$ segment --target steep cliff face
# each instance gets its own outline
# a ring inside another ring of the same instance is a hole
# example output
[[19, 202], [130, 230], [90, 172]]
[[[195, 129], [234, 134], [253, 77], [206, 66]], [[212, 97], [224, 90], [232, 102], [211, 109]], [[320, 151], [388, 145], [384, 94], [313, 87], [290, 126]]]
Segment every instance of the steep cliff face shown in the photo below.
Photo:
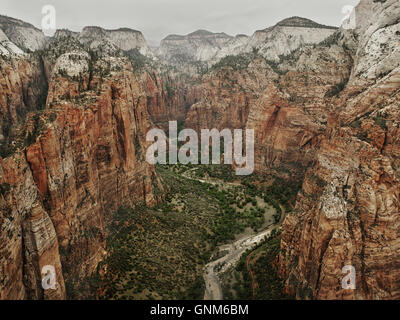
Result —
[[191, 106], [186, 118], [185, 125], [198, 131], [207, 128], [246, 128], [255, 130], [255, 168], [257, 173], [273, 174], [287, 178], [298, 178], [315, 157], [315, 153], [327, 123], [327, 113], [331, 106], [330, 100], [336, 89], [346, 82], [350, 75], [352, 64], [352, 59], [349, 53], [337, 44], [326, 43], [315, 47], [306, 46], [283, 58], [279, 64], [272, 63], [260, 56], [250, 57], [250, 63], [242, 56], [224, 59], [202, 78], [202, 84], [196, 87], [202, 92], [199, 102]]
[[[134, 73], [130, 62], [127, 58], [97, 55], [92, 56], [82, 48], [62, 53], [51, 50], [45, 52], [43, 57], [49, 77], [49, 85], [46, 109], [35, 118], [34, 138], [29, 139], [29, 146], [15, 152], [1, 162], [2, 207], [1, 212], [1, 271], [0, 296], [7, 299], [22, 298], [38, 298], [61, 299], [66, 297], [65, 281], [68, 291], [95, 270], [99, 261], [104, 257], [106, 228], [111, 213], [119, 206], [140, 202], [149, 205], [155, 204], [157, 199], [153, 192], [153, 186], [162, 189], [152, 167], [144, 161], [146, 147], [145, 134], [153, 125], [147, 112], [146, 95]], [[58, 285], [57, 290], [42, 290], [40, 269], [45, 265], [55, 266]]]
[[[47, 210], [45, 209], [33, 176], [24, 154], [20, 153], [11, 158], [1, 160], [1, 185], [2, 191], [1, 196], [0, 223], [1, 227], [0, 266], [0, 299], [62, 299], [66, 298], [64, 281], [59, 253], [58, 241], [55, 229]], [[43, 290], [41, 269], [48, 265], [55, 267], [57, 286], [55, 290]]]
[[10, 41], [3, 31], [0, 28], [0, 54], [5, 56], [14, 55], [19, 55], [23, 54], [23, 51]]
[[317, 44], [327, 38], [335, 32], [337, 28], [322, 25], [307, 19], [296, 17], [283, 20], [273, 27], [257, 31], [250, 37], [243, 35], [239, 35], [233, 37], [224, 33], [214, 33], [204, 30], [200, 30], [185, 36], [175, 35], [171, 35], [162, 40], [160, 47], [155, 53], [161, 58], [176, 66], [182, 66], [182, 64], [197, 62], [203, 62], [210, 66], [216, 63], [226, 56], [236, 55], [250, 53], [257, 50], [261, 56], [272, 61], [279, 61], [280, 56], [289, 54], [301, 46], [308, 44]]
[[9, 40], [24, 51], [28, 50], [33, 51], [41, 49], [45, 46], [46, 42], [45, 36], [42, 31], [38, 29], [32, 25], [23, 21], [9, 17], [0, 15], [0, 29], [2, 29], [7, 36]]
[[327, 113], [331, 106], [330, 97], [332, 90], [347, 81], [351, 71], [351, 57], [343, 48], [337, 45], [320, 45], [315, 47], [304, 47], [282, 60], [278, 70], [280, 74], [279, 79], [267, 87], [256, 102], [251, 106], [246, 128], [255, 130], [255, 168], [258, 173], [273, 174], [289, 179], [299, 179], [308, 165], [313, 161], [320, 142], [320, 136], [324, 133], [327, 122]]
[[270, 82], [278, 78], [278, 76], [266, 62], [263, 58], [257, 58], [242, 65], [238, 69], [236, 63], [218, 65], [210, 72], [203, 76], [201, 83], [195, 88], [201, 93], [199, 102], [192, 105], [186, 117], [185, 126], [196, 130], [217, 128], [221, 130], [227, 128], [235, 128], [239, 129], [245, 127], [251, 106], [258, 99], [259, 95]]
[[142, 55], [146, 56], [153, 57], [153, 53], [148, 46], [146, 41], [143, 35], [140, 31], [134, 30], [127, 28], [122, 28], [114, 30], [108, 30], [98, 27], [85, 27], [79, 35], [78, 39], [81, 43], [89, 45], [92, 47], [98, 47], [99, 43], [108, 42], [120, 49], [126, 51], [137, 49]]
[[[335, 299], [400, 299], [400, 293], [400, 201], [400, 131], [400, 50], [400, 5], [398, 0], [362, 0], [356, 10], [356, 30], [339, 30], [297, 17], [284, 20], [273, 27], [256, 32], [252, 37], [210, 33], [203, 30], [184, 36], [169, 36], [163, 42], [158, 54], [181, 70], [143, 62], [144, 56], [153, 57], [141, 33], [130, 29], [106, 30], [96, 27], [87, 27], [79, 34], [64, 30], [58, 31], [45, 49], [30, 55], [23, 54], [19, 47], [26, 51], [42, 48], [45, 42], [40, 31], [20, 21], [0, 16], [0, 67], [0, 144], [0, 299], [64, 299], [90, 275], [107, 254], [105, 243], [111, 213], [120, 206], [138, 203], [155, 204], [163, 190], [153, 169], [144, 159], [146, 149], [145, 134], [156, 125], [166, 130], [169, 120], [177, 120], [198, 131], [202, 129], [246, 128], [255, 130], [255, 172], [303, 182], [294, 211], [286, 217], [283, 227], [279, 264], [281, 275], [287, 279], [285, 289], [300, 298]], [[48, 265], [55, 266], [57, 285], [56, 290], [43, 290], [41, 269]], [[342, 268], [352, 264], [356, 270], [356, 290], [342, 290]]]
[[[358, 26], [355, 32], [356, 45], [352, 73], [346, 89], [331, 102], [337, 107], [331, 109], [327, 130], [316, 156], [315, 164], [309, 168], [301, 191], [298, 196], [295, 212], [286, 218], [283, 228], [280, 262], [283, 274], [288, 278], [286, 289], [300, 298], [335, 299], [400, 299], [399, 232], [400, 228], [399, 185], [399, 93], [400, 85], [398, 49], [389, 38], [395, 36], [400, 27], [398, 19], [400, 14], [398, 1], [381, 1], [363, 0], [357, 8], [356, 15]], [[342, 288], [342, 266], [353, 265], [356, 271], [356, 290], [346, 290]], [[349, 39], [346, 31], [342, 30], [343, 37]], [[346, 47], [352, 47], [354, 43], [346, 43]], [[379, 15], [368, 15], [370, 11]]]
[[201, 94], [199, 89], [195, 83], [195, 79], [191, 78], [186, 75], [178, 73], [173, 71], [161, 72], [155, 69], [151, 69], [141, 73], [140, 77], [140, 81], [144, 90], [145, 90], [147, 99], [147, 109], [152, 121], [156, 126], [167, 130], [169, 121], [177, 121], [183, 124], [190, 106], [197, 102], [200, 98]]
[[204, 30], [198, 30], [185, 36], [177, 35], [170, 35], [161, 41], [160, 47], [157, 51], [156, 54], [173, 65], [178, 65], [192, 61], [206, 61], [211, 60], [224, 45], [230, 41], [233, 37], [224, 33], [215, 33]]
[[328, 26], [321, 25], [308, 19], [297, 17], [293, 17], [281, 21], [275, 26], [262, 30], [256, 31], [251, 37], [243, 50], [248, 52], [254, 48], [257, 49], [262, 56], [269, 60], [275, 61], [279, 61], [279, 56], [283, 55], [287, 55], [294, 51], [300, 47], [308, 44], [317, 44], [329, 37], [337, 30], [337, 28]]
[[[255, 168], [258, 173], [272, 174], [287, 178], [300, 179], [306, 168], [313, 160], [320, 141], [319, 136], [324, 132], [327, 121], [327, 111], [330, 107], [330, 98], [347, 82], [351, 72], [352, 62], [350, 51], [335, 43], [338, 37], [336, 28], [320, 25], [310, 20], [299, 18], [289, 18], [268, 29], [258, 32], [264, 35], [260, 39], [256, 33], [241, 50], [242, 54], [224, 57], [223, 47], [218, 53], [222, 59], [216, 64], [201, 79], [201, 84], [196, 87], [202, 92], [199, 101], [190, 108], [185, 121], [185, 126], [199, 130], [209, 128], [247, 128], [255, 130]], [[325, 40], [321, 45], [315, 44]]]
[[0, 141], [5, 142], [14, 133], [15, 125], [22, 121], [27, 113], [44, 107], [46, 101], [47, 87], [47, 80], [44, 71], [43, 62], [39, 56], [9, 56], [0, 58], [0, 65], [1, 69], [0, 80], [0, 104], [1, 108], [0, 119]]

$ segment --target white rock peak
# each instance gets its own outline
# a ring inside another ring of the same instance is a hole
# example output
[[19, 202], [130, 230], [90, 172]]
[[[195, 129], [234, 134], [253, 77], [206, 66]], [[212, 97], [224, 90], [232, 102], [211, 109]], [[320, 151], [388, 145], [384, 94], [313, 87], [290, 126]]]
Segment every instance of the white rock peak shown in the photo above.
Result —
[[179, 64], [183, 62], [194, 61], [200, 61], [214, 63], [229, 55], [236, 55], [245, 53], [249, 53], [256, 49], [261, 55], [270, 60], [279, 61], [279, 56], [289, 54], [302, 45], [307, 44], [316, 44], [324, 40], [335, 32], [339, 28], [322, 25], [308, 19], [297, 17], [293, 17], [281, 21], [276, 25], [272, 27], [257, 31], [250, 37], [240, 34], [235, 37], [222, 33], [215, 33], [205, 30], [199, 30], [184, 36], [180, 35], [171, 35], [162, 40], [160, 47], [156, 53], [160, 58], [164, 59], [173, 64]]

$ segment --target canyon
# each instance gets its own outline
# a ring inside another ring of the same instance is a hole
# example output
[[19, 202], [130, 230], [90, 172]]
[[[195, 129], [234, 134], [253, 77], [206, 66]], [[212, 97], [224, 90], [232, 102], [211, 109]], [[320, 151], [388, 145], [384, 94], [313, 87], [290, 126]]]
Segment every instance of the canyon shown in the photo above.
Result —
[[[92, 274], [108, 274], [103, 262], [112, 254], [107, 244], [114, 212], [123, 207], [156, 207], [165, 200], [169, 185], [145, 159], [146, 151], [151, 143], [145, 140], [147, 132], [156, 127], [167, 130], [169, 121], [178, 121], [178, 126], [193, 129], [255, 129], [255, 162], [254, 185], [258, 186], [271, 180], [299, 186], [282, 223], [279, 253], [274, 260], [274, 267], [284, 283], [283, 292], [298, 299], [400, 299], [400, 108], [400, 3], [396, 0], [361, 0], [355, 11], [357, 24], [354, 30], [325, 26], [304, 18], [292, 17], [248, 36], [198, 30], [185, 36], [171, 35], [164, 39], [157, 50], [151, 51], [140, 31], [125, 28], [108, 30], [97, 27], [86, 27], [79, 33], [60, 29], [48, 40], [38, 28], [19, 20], [0, 15], [0, 152], [0, 299], [65, 299]], [[43, 290], [41, 269], [47, 265], [55, 266], [57, 285], [56, 290]], [[356, 290], [342, 289], [342, 268], [351, 264], [356, 270]], [[86, 298], [84, 291], [77, 298]]]

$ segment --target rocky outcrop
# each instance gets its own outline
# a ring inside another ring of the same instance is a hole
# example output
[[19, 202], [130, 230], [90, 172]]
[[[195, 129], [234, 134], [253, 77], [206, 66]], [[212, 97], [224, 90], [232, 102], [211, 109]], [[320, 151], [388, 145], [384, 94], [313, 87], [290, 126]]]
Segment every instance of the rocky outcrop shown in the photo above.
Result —
[[327, 122], [327, 116], [330, 105], [330, 95], [348, 79], [351, 73], [352, 59], [349, 53], [337, 44], [322, 44], [316, 47], [305, 46], [281, 60], [280, 64], [274, 64], [258, 55], [247, 63], [241, 56], [223, 60], [204, 76], [201, 85], [197, 87], [202, 93], [200, 101], [191, 106], [186, 118], [185, 125], [196, 130], [216, 128], [221, 130], [225, 128], [234, 129], [246, 128], [255, 130], [255, 168], [257, 173], [278, 175], [287, 179], [300, 179], [306, 168], [313, 160], [320, 141], [320, 136], [324, 133]]
[[223, 46], [233, 38], [233, 37], [224, 33], [215, 33], [205, 30], [198, 30], [185, 36], [177, 35], [170, 35], [162, 40], [159, 48], [156, 53], [158, 56], [172, 64], [178, 66], [184, 63], [192, 61], [207, 61], [212, 59]]
[[[44, 50], [31, 55], [23, 55], [16, 49], [30, 32], [34, 34], [27, 43], [31, 49], [41, 47], [39, 34], [29, 25], [4, 17], [0, 18], [1, 63], [0, 92], [2, 145], [13, 142], [0, 159], [0, 299], [58, 299], [83, 297], [84, 293], [76, 289], [107, 254], [105, 240], [112, 212], [120, 206], [141, 203], [153, 206], [162, 195], [162, 188], [152, 166], [143, 161], [146, 148], [145, 133], [156, 125], [165, 129], [169, 120], [177, 120], [198, 131], [206, 128], [255, 129], [255, 174], [280, 176], [290, 181], [304, 181], [293, 211], [288, 214], [283, 224], [281, 250], [278, 262], [281, 274], [286, 280], [285, 290], [300, 299], [400, 299], [399, 185], [400, 171], [399, 109], [400, 69], [399, 61], [400, 8], [397, 0], [362, 0], [356, 10], [356, 30], [339, 30], [297, 17], [287, 19], [270, 28], [256, 32], [252, 37], [217, 34], [201, 30], [186, 36], [169, 36], [163, 42], [158, 54], [188, 74], [159, 65], [148, 65], [141, 55], [152, 56], [141, 33], [129, 29], [107, 30], [89, 26], [79, 34], [60, 30]], [[41, 283], [43, 266], [55, 267], [57, 283], [55, 290], [43, 290]], [[356, 290], [342, 289], [342, 268], [350, 264], [356, 269]]]
[[203, 76], [201, 84], [196, 87], [200, 93], [200, 97], [199, 101], [191, 106], [185, 121], [185, 127], [194, 129], [199, 132], [202, 129], [209, 129], [216, 128], [221, 130], [227, 128], [235, 128], [239, 129], [245, 127], [251, 107], [259, 97], [260, 94], [270, 82], [278, 78], [278, 76], [266, 62], [263, 58], [259, 58], [251, 61], [241, 69], [237, 69], [229, 65], [222, 65]]
[[[24, 154], [20, 153], [11, 158], [1, 160], [0, 166], [1, 176], [0, 223], [1, 227], [0, 266], [0, 299], [66, 299], [64, 279], [60, 259], [58, 241], [55, 229], [47, 211], [44, 207], [28, 163]], [[55, 268], [57, 285], [55, 290], [42, 290], [42, 267], [50, 265]]]
[[67, 29], [57, 29], [53, 36], [53, 39], [58, 40], [67, 37], [78, 38], [79, 34], [80, 34], [79, 32], [75, 32]]
[[120, 49], [126, 51], [134, 50], [138, 50], [143, 56], [153, 57], [153, 53], [148, 46], [143, 34], [139, 31], [127, 28], [122, 28], [114, 30], [108, 30], [98, 27], [85, 27], [79, 35], [78, 39], [81, 43], [86, 44], [94, 48], [98, 48], [99, 43], [108, 42]]
[[28, 50], [33, 51], [44, 48], [46, 41], [45, 34], [44, 36], [43, 32], [32, 25], [23, 21], [9, 17], [0, 15], [0, 28], [6, 35], [10, 41], [23, 50], [26, 51]]
[[20, 55], [24, 52], [13, 43], [11, 42], [1, 29], [0, 30], [0, 54], [5, 56], [14, 55]]
[[43, 63], [40, 57], [33, 56], [9, 57], [0, 58], [0, 65], [2, 71], [0, 75], [0, 104], [1, 108], [0, 119], [0, 142], [4, 142], [14, 133], [15, 125], [24, 120], [27, 113], [44, 107], [46, 101], [47, 89], [47, 80], [44, 72]]
[[[44, 54], [43, 59], [47, 61], [56, 61], [48, 71], [50, 75], [46, 109], [37, 119], [37, 133], [30, 145], [1, 160], [1, 204], [0, 219], [1, 223], [0, 286], [0, 297], [6, 299], [38, 298], [65, 299], [66, 293], [71, 294], [80, 281], [92, 273], [106, 254], [105, 241], [107, 223], [112, 219], [112, 212], [120, 206], [133, 204], [138, 202], [153, 206], [158, 200], [152, 188], [162, 189], [152, 167], [144, 161], [146, 147], [145, 134], [153, 125], [147, 112], [146, 95], [135, 75], [128, 59], [105, 56], [92, 57], [85, 51], [66, 52], [56, 57], [50, 55], [55, 52], [51, 50]], [[43, 290], [41, 284], [41, 268], [47, 264], [55, 267], [58, 284], [56, 290]]]
[[250, 52], [253, 48], [259, 52], [264, 57], [269, 60], [275, 61], [279, 61], [281, 55], [288, 55], [300, 47], [305, 45], [314, 44], [318, 44], [336, 32], [337, 28], [328, 26], [321, 25], [308, 19], [297, 17], [293, 17], [284, 20], [272, 27], [262, 30], [256, 31], [251, 37], [243, 50], [245, 52]]
[[[286, 289], [300, 298], [333, 299], [400, 299], [399, 232], [400, 228], [399, 185], [399, 117], [398, 106], [400, 85], [398, 47], [392, 45], [392, 41], [382, 35], [394, 35], [399, 26], [399, 1], [381, 1], [363, 0], [356, 9], [357, 27], [355, 31], [356, 46], [354, 52], [354, 63], [350, 80], [345, 89], [333, 101], [335, 108], [331, 108], [327, 129], [314, 163], [307, 172], [302, 189], [298, 195], [295, 212], [286, 218], [283, 227], [280, 261], [283, 276], [287, 276]], [[354, 266], [356, 273], [356, 289], [350, 290], [342, 288], [342, 268], [347, 265]], [[342, 30], [343, 38], [348, 39], [348, 31]], [[354, 43], [345, 43], [346, 47], [352, 48]]]
[[251, 106], [246, 128], [255, 130], [255, 170], [260, 173], [277, 175], [287, 179], [301, 179], [304, 169], [310, 165], [314, 158], [320, 142], [320, 136], [324, 133], [327, 123], [327, 115], [331, 105], [329, 96], [333, 89], [346, 82], [350, 75], [352, 62], [351, 57], [343, 48], [337, 45], [321, 45], [316, 47], [303, 47], [290, 56], [282, 60], [279, 68], [280, 76], [276, 82], [267, 87], [256, 102]]
[[167, 130], [169, 121], [177, 121], [182, 124], [185, 121], [187, 113], [191, 105], [195, 104], [200, 99], [201, 93], [198, 87], [194, 84], [193, 79], [188, 79], [187, 76], [171, 71], [164, 73], [154, 69], [141, 73], [140, 80], [143, 88], [146, 93], [147, 101], [147, 109], [152, 121], [156, 126]]
[[227, 56], [246, 54], [256, 51], [265, 58], [272, 61], [279, 61], [281, 55], [287, 55], [291, 53], [301, 46], [309, 44], [317, 44], [329, 37], [337, 30], [337, 28], [328, 26], [321, 25], [308, 19], [297, 17], [293, 17], [284, 20], [272, 27], [262, 30], [257, 31], [250, 37], [243, 35], [239, 35], [233, 37], [224, 33], [214, 33], [203, 30], [199, 30], [185, 36], [175, 35], [171, 35], [162, 40], [160, 47], [155, 53], [161, 58], [176, 66], [182, 66], [182, 64], [197, 62], [205, 62], [209, 67]]

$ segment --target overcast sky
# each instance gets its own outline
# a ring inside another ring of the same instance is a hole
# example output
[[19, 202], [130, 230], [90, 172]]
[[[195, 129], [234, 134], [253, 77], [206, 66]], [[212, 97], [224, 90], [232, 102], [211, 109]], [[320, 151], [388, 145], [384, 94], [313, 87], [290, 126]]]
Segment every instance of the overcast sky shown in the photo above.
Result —
[[319, 23], [338, 26], [343, 18], [342, 9], [344, 5], [356, 5], [360, 0], [1, 0], [0, 14], [17, 18], [31, 23], [41, 29], [42, 12], [42, 5], [51, 4], [56, 8], [57, 28], [67, 28], [74, 31], [80, 31], [84, 26], [95, 25], [110, 29], [126, 27], [142, 31], [150, 45], [158, 45], [160, 40], [170, 34], [186, 34], [199, 29], [205, 29], [215, 32], [225, 32], [232, 35], [242, 33], [250, 35], [256, 30], [263, 29], [272, 25], [285, 18], [293, 16], [299, 16], [311, 19]]

